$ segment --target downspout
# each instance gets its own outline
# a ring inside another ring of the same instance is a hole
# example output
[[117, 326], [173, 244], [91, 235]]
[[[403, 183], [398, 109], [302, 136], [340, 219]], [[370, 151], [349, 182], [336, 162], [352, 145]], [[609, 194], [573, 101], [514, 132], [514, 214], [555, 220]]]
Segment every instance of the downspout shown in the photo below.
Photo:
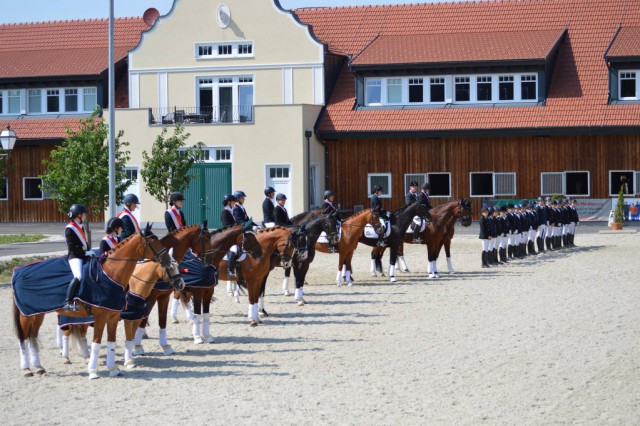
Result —
[[307, 169], [306, 167], [307, 173], [307, 177], [306, 175], [307, 181], [307, 209], [310, 210], [311, 208], [310, 196], [311, 192], [310, 165], [311, 165], [310, 160], [310, 138], [313, 133], [311, 130], [305, 130], [305, 136], [307, 141], [307, 145], [306, 149], [307, 153], [306, 157]]

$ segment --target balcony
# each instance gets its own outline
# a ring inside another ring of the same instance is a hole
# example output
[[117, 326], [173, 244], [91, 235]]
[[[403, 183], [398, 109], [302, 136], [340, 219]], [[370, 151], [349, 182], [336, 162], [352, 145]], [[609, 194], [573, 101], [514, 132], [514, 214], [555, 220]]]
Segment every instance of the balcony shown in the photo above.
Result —
[[155, 108], [148, 108], [149, 116], [149, 125], [153, 126], [174, 125], [195, 125], [218, 124], [249, 124], [253, 123], [254, 117], [254, 105], [240, 105], [238, 106], [202, 107], [183, 107]]

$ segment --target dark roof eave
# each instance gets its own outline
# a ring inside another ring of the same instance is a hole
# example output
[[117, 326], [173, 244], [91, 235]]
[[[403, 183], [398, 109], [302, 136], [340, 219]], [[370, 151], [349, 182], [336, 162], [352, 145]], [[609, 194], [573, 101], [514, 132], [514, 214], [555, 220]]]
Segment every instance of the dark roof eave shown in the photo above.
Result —
[[608, 62], [613, 63], [619, 63], [636, 62], [640, 62], [640, 55], [635, 55], [633, 56], [605, 56], [605, 60]]
[[486, 129], [440, 130], [391, 131], [335, 131], [317, 130], [316, 132], [319, 138], [326, 141], [331, 140], [377, 138], [436, 138], [459, 137], [489, 137], [538, 136], [583, 135], [612, 135], [629, 134], [640, 135], [640, 126], [585, 126], [581, 127], [552, 127], [518, 128]]
[[502, 60], [478, 61], [469, 61], [418, 63], [390, 64], [350, 64], [351, 69], [355, 71], [376, 71], [387, 70], [410, 69], [446, 68], [471, 67], [484, 67], [507, 66], [543, 66], [547, 64], [547, 58], [538, 58], [536, 59]]

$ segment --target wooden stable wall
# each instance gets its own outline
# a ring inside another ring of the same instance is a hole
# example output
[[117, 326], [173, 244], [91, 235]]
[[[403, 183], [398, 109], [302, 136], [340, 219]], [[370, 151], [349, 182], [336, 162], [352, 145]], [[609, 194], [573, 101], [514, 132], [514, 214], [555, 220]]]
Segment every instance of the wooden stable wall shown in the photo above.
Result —
[[[43, 172], [42, 160], [49, 158], [51, 152], [56, 146], [51, 144], [28, 146], [22, 146], [18, 144], [9, 157], [8, 184], [8, 200], [0, 200], [0, 222], [66, 222], [67, 218], [64, 214], [59, 212], [57, 204], [54, 200], [49, 199], [39, 200], [24, 200], [23, 191], [23, 177], [39, 177]], [[103, 221], [103, 214], [99, 217], [91, 218], [92, 221]]]
[[[369, 205], [367, 182], [367, 173], [392, 173], [392, 199], [383, 199], [383, 206], [388, 209], [397, 209], [405, 203], [404, 175], [408, 173], [451, 172], [452, 199], [470, 198], [470, 172], [516, 172], [517, 197], [499, 197], [504, 198], [537, 198], [541, 191], [541, 172], [590, 171], [590, 198], [609, 198], [609, 170], [640, 170], [640, 135], [599, 135], [594, 136], [509, 137], [477, 138], [398, 139], [345, 139], [328, 141], [330, 186], [336, 193], [338, 202], [344, 208], [351, 209], [357, 204]], [[477, 221], [483, 198], [473, 198], [474, 217]], [[431, 203], [435, 205], [451, 200], [443, 198], [434, 198]]]

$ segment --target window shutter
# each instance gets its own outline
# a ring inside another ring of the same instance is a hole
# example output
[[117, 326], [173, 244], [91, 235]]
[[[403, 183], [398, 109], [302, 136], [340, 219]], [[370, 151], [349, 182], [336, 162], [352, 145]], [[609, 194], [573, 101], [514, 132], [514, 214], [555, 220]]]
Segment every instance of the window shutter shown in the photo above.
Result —
[[556, 173], [541, 173], [541, 195], [545, 195], [564, 194], [564, 175], [561, 171]]
[[516, 173], [494, 173], [494, 195], [499, 196], [516, 196]]

